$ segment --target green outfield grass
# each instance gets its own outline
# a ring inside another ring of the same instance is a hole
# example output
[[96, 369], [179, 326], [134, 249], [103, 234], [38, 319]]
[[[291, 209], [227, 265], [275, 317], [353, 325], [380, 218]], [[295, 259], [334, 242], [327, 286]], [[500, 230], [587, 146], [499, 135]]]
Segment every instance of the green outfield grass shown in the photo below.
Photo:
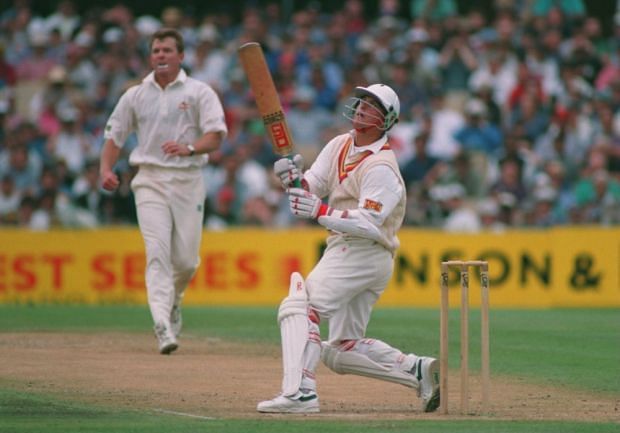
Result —
[[[45, 395], [17, 392], [2, 384], [3, 373], [0, 365], [0, 432], [257, 432], [407, 432], [411, 431], [430, 432], [614, 432], [619, 430], [620, 424], [593, 422], [495, 421], [474, 419], [463, 421], [378, 421], [284, 420], [269, 418], [258, 420], [213, 420], [191, 419], [170, 415], [132, 411], [122, 408], [85, 406], [77, 402], [55, 400]], [[604, 309], [499, 310], [491, 310], [491, 364], [493, 374], [525, 378], [535, 383], [566, 387], [577, 392], [584, 391], [601, 393], [620, 400], [620, 309]], [[60, 306], [0, 306], [0, 332], [45, 331], [99, 332], [103, 331], [144, 332], [151, 327], [148, 309], [142, 306], [114, 306], [94, 307]], [[184, 311], [185, 332], [241, 342], [258, 341], [275, 345], [279, 344], [279, 331], [276, 325], [276, 308], [186, 307]], [[439, 343], [439, 313], [433, 309], [394, 309], [383, 308], [375, 310], [367, 335], [385, 340], [406, 351], [437, 355]], [[477, 311], [472, 311], [470, 364], [473, 370], [479, 368], [479, 329]], [[451, 368], [458, 368], [458, 311], [451, 315]]]

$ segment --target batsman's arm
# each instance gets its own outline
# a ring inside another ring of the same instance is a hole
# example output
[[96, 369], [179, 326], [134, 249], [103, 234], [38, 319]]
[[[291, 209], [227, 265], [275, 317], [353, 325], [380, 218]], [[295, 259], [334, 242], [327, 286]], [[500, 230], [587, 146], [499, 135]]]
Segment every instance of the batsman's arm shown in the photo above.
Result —
[[287, 190], [289, 197], [289, 206], [293, 214], [299, 218], [312, 219], [316, 219], [321, 225], [334, 232], [343, 233], [380, 242], [384, 241], [384, 237], [373, 218], [369, 218], [367, 213], [362, 209], [338, 210], [333, 208], [322, 202], [318, 196], [302, 189], [292, 188]]

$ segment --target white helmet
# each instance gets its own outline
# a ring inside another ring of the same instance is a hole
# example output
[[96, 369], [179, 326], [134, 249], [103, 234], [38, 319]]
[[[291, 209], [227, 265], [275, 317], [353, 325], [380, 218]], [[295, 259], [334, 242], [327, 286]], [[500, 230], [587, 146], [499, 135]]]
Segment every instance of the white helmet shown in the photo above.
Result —
[[400, 110], [400, 104], [399, 99], [395, 91], [390, 87], [384, 84], [373, 84], [367, 87], [363, 87], [359, 86], [355, 88], [355, 95], [357, 98], [361, 98], [365, 96], [370, 96], [377, 100], [381, 104], [385, 111], [383, 130], [387, 131], [398, 121]]

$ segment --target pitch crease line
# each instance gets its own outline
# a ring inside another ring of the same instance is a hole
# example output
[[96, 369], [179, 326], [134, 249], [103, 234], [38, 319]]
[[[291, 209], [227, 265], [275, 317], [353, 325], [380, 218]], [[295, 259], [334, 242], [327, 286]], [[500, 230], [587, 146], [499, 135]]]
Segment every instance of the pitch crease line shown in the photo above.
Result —
[[152, 409], [156, 412], [173, 415], [182, 416], [193, 418], [208, 420], [216, 420], [216, 418], [212, 417], [197, 415], [193, 414], [174, 411], [162, 409], [156, 409], [158, 408], [154, 409]]

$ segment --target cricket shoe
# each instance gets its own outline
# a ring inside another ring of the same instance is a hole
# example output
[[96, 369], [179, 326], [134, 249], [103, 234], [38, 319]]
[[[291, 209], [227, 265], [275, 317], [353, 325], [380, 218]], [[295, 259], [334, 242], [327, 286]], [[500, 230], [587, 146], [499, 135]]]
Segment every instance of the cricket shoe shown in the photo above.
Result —
[[437, 359], [429, 357], [419, 357], [415, 365], [414, 373], [419, 383], [419, 387], [418, 389], [419, 395], [422, 399], [422, 408], [424, 412], [434, 412], [438, 408], [440, 403], [439, 368]]
[[171, 331], [177, 339], [180, 335], [182, 327], [182, 316], [181, 309], [180, 305], [174, 304], [171, 310], [170, 317], [170, 323]]
[[271, 400], [262, 401], [257, 406], [257, 411], [264, 413], [316, 413], [320, 412], [318, 395], [314, 391], [304, 392], [299, 391], [292, 396], [288, 396], [280, 395]]
[[163, 323], [159, 321], [154, 327], [154, 333], [158, 340], [160, 354], [170, 354], [178, 348], [178, 344], [176, 338], [172, 332], [170, 327]]

